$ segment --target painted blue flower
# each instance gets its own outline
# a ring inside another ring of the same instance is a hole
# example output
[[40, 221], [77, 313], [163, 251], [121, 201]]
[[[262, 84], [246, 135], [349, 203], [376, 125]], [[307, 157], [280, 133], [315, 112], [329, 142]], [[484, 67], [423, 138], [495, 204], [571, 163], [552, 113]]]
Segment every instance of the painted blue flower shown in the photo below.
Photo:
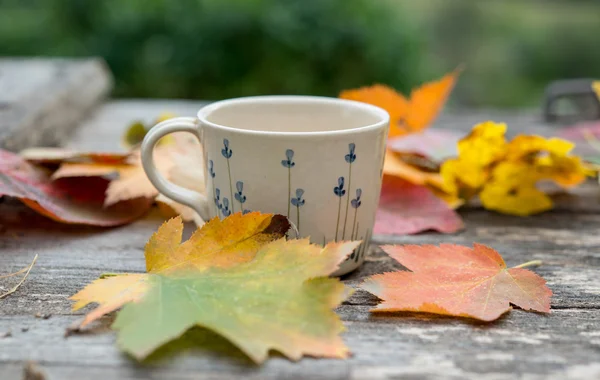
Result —
[[351, 203], [352, 207], [356, 209], [356, 208], [360, 207], [361, 203], [361, 199], [362, 191], [359, 187], [359, 189], [356, 189], [356, 198], [351, 200]]
[[253, 212], [250, 210], [247, 209], [243, 210], [242, 214], [244, 215]]
[[350, 143], [349, 146], [349, 153], [345, 155], [345, 161], [349, 163], [353, 163], [354, 162], [356, 158], [355, 149], [355, 145], [354, 143]]
[[244, 195], [243, 194], [243, 182], [241, 181], [237, 181], [236, 186], [237, 191], [234, 196], [237, 201], [243, 204], [246, 200], [246, 196]]
[[334, 194], [340, 198], [345, 195], [346, 191], [344, 188], [344, 177], [339, 177], [338, 180], [338, 186], [334, 187]]
[[229, 159], [232, 155], [232, 151], [233, 150], [229, 149], [229, 141], [228, 139], [224, 139], [223, 142], [224, 147], [221, 151], [222, 155], [226, 158]]
[[287, 149], [285, 154], [287, 158], [286, 159], [281, 161], [282, 165], [287, 168], [290, 168], [295, 166], [295, 162], [293, 162], [294, 151], [290, 149]]
[[306, 200], [302, 199], [304, 192], [304, 190], [299, 188], [297, 189], [296, 190], [296, 197], [291, 199], [291, 204], [296, 207], [300, 207], [304, 205]]
[[213, 160], [209, 160], [209, 172], [211, 176], [211, 178], [215, 178], [215, 174], [216, 175], [214, 171], [214, 164]]
[[231, 210], [229, 210], [229, 199], [227, 198], [223, 198], [222, 206], [221, 209], [223, 216], [227, 217], [228, 216], [231, 214]]
[[219, 210], [223, 207], [222, 206], [220, 200], [220, 189], [216, 188], [215, 191], [215, 196], [214, 200], [215, 204]]

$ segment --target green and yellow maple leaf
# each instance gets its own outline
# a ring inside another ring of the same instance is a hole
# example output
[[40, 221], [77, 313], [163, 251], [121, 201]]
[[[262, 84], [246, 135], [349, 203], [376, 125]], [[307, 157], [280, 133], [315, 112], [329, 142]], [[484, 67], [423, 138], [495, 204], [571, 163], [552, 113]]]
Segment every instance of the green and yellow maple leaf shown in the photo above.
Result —
[[113, 327], [119, 331], [118, 344], [125, 351], [140, 359], [144, 358], [165, 343], [180, 336], [190, 328], [197, 325], [213, 330], [230, 340], [256, 362], [264, 362], [270, 349], [274, 349], [295, 361], [305, 355], [340, 358], [347, 357], [348, 351], [339, 334], [343, 329], [343, 325], [332, 309], [341, 303], [347, 294], [345, 287], [338, 279], [325, 277], [333, 272], [358, 243], [334, 243], [324, 248], [310, 244], [308, 240], [287, 241], [283, 238], [261, 248], [252, 261], [227, 268], [211, 267], [200, 273], [193, 270], [173, 276], [155, 275], [149, 280], [150, 289], [141, 301], [127, 304], [118, 315]]
[[349, 293], [338, 279], [328, 277], [360, 242], [331, 243], [324, 247], [310, 244], [309, 239], [287, 241], [282, 236], [290, 226], [284, 217], [254, 213], [243, 215], [238, 213], [221, 221], [214, 219], [201, 228], [186, 242], [181, 244], [182, 223], [179, 217], [167, 222], [153, 235], [146, 247], [146, 259], [148, 274], [129, 274], [96, 281], [71, 298], [78, 301], [74, 308], [80, 308], [92, 301], [101, 305], [86, 317], [82, 326], [104, 314], [125, 305], [119, 313], [113, 326], [118, 332], [118, 345], [137, 359], [144, 359], [162, 345], [180, 336], [195, 325], [213, 330], [231, 341], [256, 362], [263, 362], [272, 348], [296, 361], [304, 355], [342, 358], [349, 354], [339, 335], [344, 327], [333, 310]]

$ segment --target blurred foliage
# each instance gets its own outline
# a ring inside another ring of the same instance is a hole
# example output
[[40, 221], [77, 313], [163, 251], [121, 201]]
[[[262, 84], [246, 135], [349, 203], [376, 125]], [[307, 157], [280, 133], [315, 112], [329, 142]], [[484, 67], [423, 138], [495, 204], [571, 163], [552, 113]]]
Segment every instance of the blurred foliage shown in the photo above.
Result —
[[463, 105], [512, 107], [517, 106], [538, 106], [542, 103], [543, 92], [547, 84], [554, 80], [572, 78], [600, 78], [600, 49], [597, 44], [600, 37], [600, 3], [596, 0], [522, 0], [518, 1], [422, 0], [417, 1], [389, 0], [389, 4], [396, 6], [399, 12], [412, 15], [414, 20], [423, 26], [420, 31], [426, 45], [426, 56], [422, 58], [435, 73], [447, 69], [449, 65], [464, 61], [466, 68], [459, 81], [453, 97]]
[[580, 77], [600, 77], [600, 50], [597, 42], [600, 35], [600, 2], [593, 0], [531, 0], [509, 1], [437, 0], [79, 0], [0, 0], [0, 55], [101, 56], [106, 59], [116, 78], [115, 96], [140, 97], [171, 97], [213, 99], [262, 94], [309, 94], [335, 96], [340, 90], [381, 82], [406, 93], [410, 87], [440, 76], [464, 62], [466, 66], [450, 102], [467, 106], [539, 106], [544, 88], [551, 80]]
[[367, 0], [121, 0], [0, 0], [0, 55], [103, 56], [116, 76], [116, 96], [141, 97], [171, 97], [212, 99], [261, 94], [310, 94], [336, 96], [341, 89], [382, 81], [404, 90], [418, 83], [419, 61], [421, 45], [417, 34], [409, 25], [409, 21], [383, 4]]

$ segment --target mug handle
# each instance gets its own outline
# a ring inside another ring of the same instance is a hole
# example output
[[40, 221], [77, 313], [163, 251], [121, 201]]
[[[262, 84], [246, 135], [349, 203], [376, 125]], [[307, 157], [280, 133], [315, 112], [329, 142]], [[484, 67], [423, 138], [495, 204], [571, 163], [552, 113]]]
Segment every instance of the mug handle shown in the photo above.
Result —
[[159, 173], [156, 168], [153, 156], [153, 152], [156, 145], [161, 138], [169, 134], [176, 132], [188, 132], [193, 134], [201, 142], [198, 132], [197, 118], [187, 117], [178, 117], [161, 122], [150, 129], [144, 138], [141, 147], [141, 152], [142, 164], [145, 172], [150, 181], [160, 193], [177, 202], [185, 205], [191, 208], [195, 211], [205, 220], [210, 219], [208, 212], [208, 201], [207, 197], [199, 193], [185, 188], [175, 184], [165, 179], [163, 175]]

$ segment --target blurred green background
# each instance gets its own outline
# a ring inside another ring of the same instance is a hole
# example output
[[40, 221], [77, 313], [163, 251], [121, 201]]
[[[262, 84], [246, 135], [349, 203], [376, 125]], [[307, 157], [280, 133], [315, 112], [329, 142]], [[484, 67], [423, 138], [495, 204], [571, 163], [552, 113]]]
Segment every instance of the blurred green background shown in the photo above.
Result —
[[115, 97], [134, 97], [218, 99], [259, 94], [309, 94], [335, 96], [343, 89], [383, 82], [406, 93], [413, 86], [438, 77], [464, 63], [466, 68], [451, 100], [458, 105], [474, 107], [526, 107], [539, 105], [544, 88], [551, 80], [582, 77], [600, 77], [600, 2], [591, 0], [486, 0], [94, 0], [0, 0], [0, 56], [103, 56], [116, 77]]

